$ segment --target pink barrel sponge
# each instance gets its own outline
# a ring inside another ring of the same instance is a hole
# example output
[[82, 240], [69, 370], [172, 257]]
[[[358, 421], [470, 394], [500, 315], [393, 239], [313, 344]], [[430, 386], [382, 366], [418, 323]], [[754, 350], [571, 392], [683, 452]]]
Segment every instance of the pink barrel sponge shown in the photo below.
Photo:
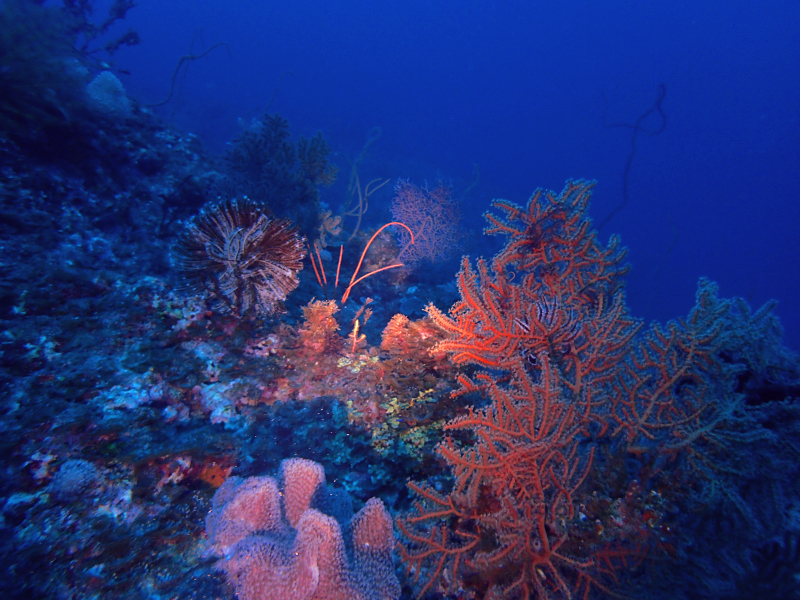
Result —
[[348, 499], [326, 486], [324, 470], [320, 464], [304, 459], [290, 459], [282, 461], [278, 481], [271, 477], [229, 478], [215, 494], [206, 527], [211, 552], [220, 558], [217, 566], [224, 572], [241, 600], [396, 600], [400, 594], [400, 587], [395, 575], [392, 554], [394, 539], [392, 521], [381, 500], [373, 498], [353, 517]]

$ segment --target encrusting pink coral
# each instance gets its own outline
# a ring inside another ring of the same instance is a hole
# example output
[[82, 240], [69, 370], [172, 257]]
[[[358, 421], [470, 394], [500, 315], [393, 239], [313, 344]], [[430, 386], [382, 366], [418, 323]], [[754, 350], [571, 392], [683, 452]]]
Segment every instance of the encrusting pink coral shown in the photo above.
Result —
[[[273, 477], [229, 478], [216, 493], [206, 523], [211, 552], [220, 557], [218, 567], [223, 570], [241, 600], [396, 600], [400, 593], [391, 556], [394, 543], [392, 521], [381, 500], [373, 498], [351, 519], [346, 520], [352, 513], [348, 498], [327, 487], [323, 467], [313, 461], [295, 458], [282, 461], [280, 471], [280, 485]], [[323, 513], [324, 508], [337, 517]]]

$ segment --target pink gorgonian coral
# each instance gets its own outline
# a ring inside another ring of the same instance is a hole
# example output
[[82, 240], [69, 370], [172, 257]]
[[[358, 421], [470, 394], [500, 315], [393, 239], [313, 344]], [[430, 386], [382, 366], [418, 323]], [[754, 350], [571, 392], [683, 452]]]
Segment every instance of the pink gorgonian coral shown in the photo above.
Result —
[[394, 219], [407, 225], [414, 234], [414, 242], [406, 231], [399, 230], [400, 251], [397, 258], [408, 268], [414, 268], [426, 259], [434, 263], [447, 260], [458, 250], [464, 234], [460, 226], [461, 217], [460, 202], [452, 197], [452, 187], [441, 182], [434, 188], [420, 187], [406, 180], [399, 180], [395, 187], [395, 195], [391, 205], [391, 211]]

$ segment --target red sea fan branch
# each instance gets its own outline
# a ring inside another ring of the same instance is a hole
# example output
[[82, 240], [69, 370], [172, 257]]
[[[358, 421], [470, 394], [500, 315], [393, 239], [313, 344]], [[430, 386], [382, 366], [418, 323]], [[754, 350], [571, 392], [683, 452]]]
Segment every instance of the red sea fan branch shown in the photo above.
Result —
[[[628, 317], [621, 289], [624, 253], [613, 240], [607, 248], [598, 244], [590, 227], [587, 210], [591, 183], [570, 181], [561, 195], [536, 191], [525, 210], [504, 200], [493, 203], [505, 216], [487, 214], [488, 233], [508, 235], [508, 244], [490, 263], [480, 259], [475, 269], [466, 258], [457, 279], [461, 299], [446, 314], [429, 305], [428, 316], [448, 335], [434, 350], [449, 355], [455, 364], [489, 367], [493, 372], [459, 377], [462, 394], [477, 390], [489, 395], [489, 406], [470, 409], [444, 426], [447, 436], [436, 449], [449, 466], [455, 481], [451, 493], [442, 496], [425, 486], [410, 485], [420, 498], [414, 514], [398, 521], [406, 539], [402, 556], [425, 582], [421, 594], [437, 586], [444, 591], [454, 591], [466, 581], [481, 581], [488, 597], [532, 599], [570, 598], [599, 584], [595, 558], [589, 553], [574, 555], [569, 549], [569, 526], [575, 514], [575, 494], [589, 473], [595, 450], [581, 443], [590, 424], [599, 424], [601, 432], [608, 429], [608, 396], [602, 391], [616, 377], [640, 322]], [[456, 432], [468, 432], [472, 441], [465, 445]]]
[[[696, 306], [686, 320], [653, 327], [641, 335], [642, 323], [629, 315], [622, 290], [625, 252], [614, 237], [606, 246], [599, 244], [587, 213], [591, 182], [569, 182], [561, 194], [537, 191], [524, 209], [504, 200], [493, 202], [502, 215], [487, 214], [487, 233], [507, 235], [506, 247], [489, 262], [464, 259], [457, 279], [460, 298], [447, 314], [430, 305], [426, 311], [446, 337], [433, 348], [456, 364], [483, 367], [491, 371], [459, 376], [458, 396], [478, 392], [489, 399], [488, 405], [470, 408], [444, 426], [446, 437], [437, 448], [453, 476], [452, 491], [443, 495], [424, 485], [409, 484], [419, 498], [414, 513], [400, 519], [403, 558], [427, 591], [457, 592], [463, 585], [486, 598], [513, 600], [559, 600], [588, 597], [594, 588], [613, 595], [611, 587], [627, 558], [642, 557], [641, 541], [624, 532], [625, 523], [613, 520], [593, 531], [578, 519], [576, 503], [594, 502], [582, 486], [594, 464], [595, 448], [603, 447], [605, 469], [616, 452], [628, 456], [649, 452], [685, 457], [694, 474], [714, 480], [732, 442], [765, 439], [769, 432], [743, 430], [735, 388], [740, 369], [726, 357], [725, 344], [733, 330], [751, 332], [763, 315], [752, 317], [737, 304], [718, 300], [714, 285], [701, 280]], [[725, 493], [737, 503], [735, 492], [726, 487]], [[745, 502], [739, 497], [737, 506], [746, 514]], [[643, 523], [637, 532], [650, 531]]]

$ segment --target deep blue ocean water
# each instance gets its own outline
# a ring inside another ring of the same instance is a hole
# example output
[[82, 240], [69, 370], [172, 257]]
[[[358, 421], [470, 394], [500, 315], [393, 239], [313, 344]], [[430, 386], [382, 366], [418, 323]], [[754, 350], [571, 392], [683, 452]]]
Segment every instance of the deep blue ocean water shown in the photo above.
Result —
[[[323, 132], [336, 151], [355, 156], [374, 127], [382, 128], [381, 140], [370, 150], [374, 175], [420, 181], [446, 177], [465, 190], [479, 169], [479, 182], [464, 200], [467, 221], [477, 228], [491, 198], [502, 197], [522, 204], [537, 186], [559, 191], [568, 177], [597, 179], [592, 212], [599, 223], [623, 202], [625, 165], [631, 151], [632, 129], [607, 125], [632, 124], [655, 103], [660, 84], [667, 90], [661, 106], [667, 123], [658, 136], [640, 132], [627, 178], [628, 204], [603, 226], [602, 234], [619, 233], [630, 250], [629, 303], [635, 315], [661, 321], [687, 313], [700, 275], [719, 281], [723, 296], [744, 296], [755, 306], [775, 297], [790, 346], [800, 348], [800, 210], [796, 180], [800, 174], [800, 65], [799, 4], [790, 0], [761, 2], [549, 2], [409, 1], [384, 3], [350, 0], [331, 2], [300, 0], [292, 2], [173, 0], [167, 3], [144, 0], [128, 14], [123, 26], [136, 28], [143, 42], [116, 54], [117, 65], [131, 73], [122, 79], [129, 94], [146, 104], [162, 101], [181, 55], [198, 55], [220, 41], [226, 43], [180, 69], [174, 98], [157, 112], [184, 130], [197, 133], [212, 148], [221, 150], [241, 128], [239, 121], [259, 117], [267, 106], [289, 119], [295, 133]], [[640, 124], [651, 133], [663, 125], [655, 112]], [[332, 194], [322, 198], [334, 206], [341, 200]], [[493, 254], [492, 246], [472, 253]]]

